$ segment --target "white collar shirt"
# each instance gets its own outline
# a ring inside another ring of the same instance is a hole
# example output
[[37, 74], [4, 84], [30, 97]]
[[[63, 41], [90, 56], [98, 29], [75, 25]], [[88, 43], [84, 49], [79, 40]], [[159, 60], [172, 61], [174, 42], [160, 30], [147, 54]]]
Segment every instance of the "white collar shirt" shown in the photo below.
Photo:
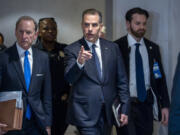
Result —
[[[135, 52], [136, 46], [134, 45], [138, 42], [131, 36], [133, 35], [128, 34], [127, 37], [128, 40], [128, 44], [131, 49], [129, 57], [130, 58], [129, 63], [130, 67], [129, 65], [129, 80], [130, 78], [129, 82], [130, 96], [133, 97], [137, 97], [137, 93], [136, 78], [136, 74], [135, 57]], [[147, 91], [150, 87], [150, 78], [149, 61], [148, 54], [144, 41], [144, 39], [142, 38], [139, 43], [140, 43], [139, 50], [142, 57], [144, 73], [145, 85]]]
[[[25, 52], [26, 50], [25, 50], [21, 47], [20, 46], [16, 41], [16, 45], [18, 53], [22, 67], [24, 73], [24, 64]], [[31, 75], [32, 73], [33, 59], [32, 49], [31, 46], [28, 50], [29, 51], [28, 58], [30, 65], [31, 71]]]

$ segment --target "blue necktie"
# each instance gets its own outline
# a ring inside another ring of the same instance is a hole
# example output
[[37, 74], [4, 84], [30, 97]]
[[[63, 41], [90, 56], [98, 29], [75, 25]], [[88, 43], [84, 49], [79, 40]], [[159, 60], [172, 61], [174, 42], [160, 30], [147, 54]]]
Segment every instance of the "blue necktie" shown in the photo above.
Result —
[[[98, 73], [98, 75], [100, 79], [101, 82], [102, 80], [103, 76], [102, 78], [103, 74], [101, 71], [100, 63], [99, 58], [97, 54], [95, 49], [96, 47], [96, 46], [94, 43], [92, 46], [92, 51], [93, 59], [95, 60], [96, 66]], [[103, 103], [105, 102], [104, 97], [102, 92], [101, 98]]]
[[[31, 73], [30, 64], [28, 59], [28, 55], [29, 53], [26, 49], [25, 53], [24, 62], [24, 75], [26, 86], [26, 91], [29, 92], [29, 88], [31, 79]], [[30, 106], [31, 105], [27, 104], [26, 114], [26, 118], [30, 120], [31, 116], [31, 113]]]
[[101, 78], [99, 79], [102, 79], [102, 75], [100, 66], [100, 62], [96, 52], [95, 49], [96, 45], [94, 43], [92, 46], [92, 53], [93, 57], [95, 60], [96, 65], [99, 77]]
[[147, 92], [146, 94], [145, 82], [144, 77], [143, 64], [141, 55], [139, 49], [140, 44], [138, 43], [134, 44], [136, 45], [135, 55], [136, 71], [136, 77], [137, 93], [139, 101], [144, 102], [146, 98]]

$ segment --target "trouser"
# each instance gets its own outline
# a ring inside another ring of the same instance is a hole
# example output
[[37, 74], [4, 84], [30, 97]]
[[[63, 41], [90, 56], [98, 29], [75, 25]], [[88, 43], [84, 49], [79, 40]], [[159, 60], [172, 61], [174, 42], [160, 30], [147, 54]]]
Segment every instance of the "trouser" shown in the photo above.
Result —
[[80, 135], [111, 135], [111, 130], [112, 126], [108, 125], [107, 118], [106, 120], [105, 109], [103, 105], [101, 112], [101, 113], [97, 122], [97, 124], [91, 127], [77, 127], [78, 131], [79, 129]]
[[120, 135], [152, 135], [153, 131], [153, 98], [152, 93], [149, 92], [147, 98], [145, 102], [141, 102], [136, 98], [130, 98], [131, 102], [131, 106], [130, 110], [129, 117], [128, 125], [120, 128], [116, 128], [117, 130], [117, 134]]
[[29, 120], [25, 118], [23, 121], [23, 125], [21, 130], [15, 130], [7, 132], [5, 135], [47, 135], [47, 133], [44, 129], [43, 131], [41, 128], [40, 129], [36, 122], [35, 119], [31, 118], [31, 120]]

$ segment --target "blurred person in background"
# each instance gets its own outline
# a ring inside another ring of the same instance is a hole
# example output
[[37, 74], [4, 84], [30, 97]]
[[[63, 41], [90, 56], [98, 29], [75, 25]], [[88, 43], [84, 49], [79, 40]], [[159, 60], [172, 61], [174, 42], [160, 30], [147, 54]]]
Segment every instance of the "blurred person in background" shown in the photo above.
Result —
[[0, 33], [0, 52], [4, 50], [5, 48], [6, 50], [6, 46], [4, 44], [4, 37], [2, 33]]

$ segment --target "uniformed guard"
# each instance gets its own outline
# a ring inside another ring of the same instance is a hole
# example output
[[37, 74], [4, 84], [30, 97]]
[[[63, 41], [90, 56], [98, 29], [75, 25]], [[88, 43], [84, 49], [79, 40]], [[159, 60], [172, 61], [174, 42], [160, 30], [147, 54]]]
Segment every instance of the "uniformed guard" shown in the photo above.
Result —
[[52, 83], [52, 87], [53, 93], [52, 91], [53, 99], [53, 114], [52, 131], [52, 135], [64, 135], [65, 132], [68, 125], [67, 125], [65, 121], [67, 108], [67, 100], [70, 88], [70, 86], [65, 82], [64, 77], [64, 49], [66, 46], [66, 44], [58, 43], [57, 40], [57, 24], [54, 18], [43, 18], [39, 20], [39, 36], [37, 42], [38, 42], [37, 47], [38, 48], [48, 53], [49, 54]]

